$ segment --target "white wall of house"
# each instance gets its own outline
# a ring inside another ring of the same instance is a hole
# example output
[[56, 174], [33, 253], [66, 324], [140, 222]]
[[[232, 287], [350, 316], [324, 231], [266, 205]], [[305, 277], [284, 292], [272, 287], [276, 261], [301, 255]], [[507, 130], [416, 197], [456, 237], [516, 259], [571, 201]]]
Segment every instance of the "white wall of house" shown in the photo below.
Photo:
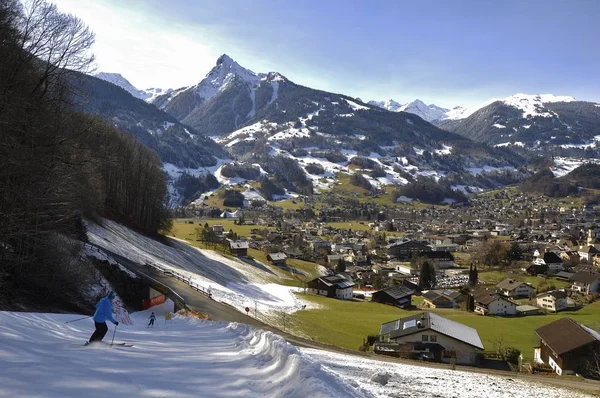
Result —
[[[426, 330], [421, 333], [417, 333], [394, 340], [399, 343], [422, 342], [437, 343], [444, 347], [445, 350], [456, 351], [456, 364], [474, 365], [475, 363], [477, 350], [473, 347], [463, 342], [436, 332], [432, 330]], [[442, 358], [442, 362], [450, 362], [450, 358]], [[423, 340], [423, 336], [427, 336], [427, 341]], [[434, 335], [434, 341], [430, 338]]]
[[488, 310], [488, 315], [516, 315], [516, 305], [505, 300], [499, 300], [494, 301], [487, 306]]
[[567, 309], [567, 298], [556, 299], [555, 297], [549, 295], [547, 296], [537, 297], [537, 305], [541, 308], [551, 311], [556, 312]]
[[336, 289], [336, 298], [343, 299], [352, 299], [353, 295], [353, 287], [348, 287], [350, 288], [340, 289]]

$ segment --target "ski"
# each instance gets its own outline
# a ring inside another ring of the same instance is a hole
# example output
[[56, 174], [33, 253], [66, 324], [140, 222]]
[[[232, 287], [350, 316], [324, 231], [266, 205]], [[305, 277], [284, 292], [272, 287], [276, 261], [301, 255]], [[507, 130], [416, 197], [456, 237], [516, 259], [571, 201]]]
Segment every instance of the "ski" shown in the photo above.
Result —
[[91, 346], [103, 344], [101, 345], [107, 345], [110, 347], [114, 346], [117, 347], [133, 347], [134, 345], [130, 343], [123, 343], [125, 342], [117, 343], [111, 343], [113, 344], [106, 342], [96, 342], [92, 343], [86, 342], [83, 344], [77, 344], [74, 346], [80, 346], [82, 347]]

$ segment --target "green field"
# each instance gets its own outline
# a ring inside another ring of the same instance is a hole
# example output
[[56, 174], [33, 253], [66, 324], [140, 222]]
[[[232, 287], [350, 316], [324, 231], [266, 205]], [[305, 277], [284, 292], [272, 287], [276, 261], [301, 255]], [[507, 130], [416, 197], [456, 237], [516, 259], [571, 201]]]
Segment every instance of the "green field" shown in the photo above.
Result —
[[[266, 228], [262, 226], [251, 225], [235, 225], [232, 220], [222, 219], [210, 219], [206, 220], [190, 219], [176, 219], [170, 232], [172, 236], [185, 240], [190, 244], [197, 247], [205, 249], [213, 250], [215, 247], [209, 247], [201, 242], [196, 241], [196, 228], [207, 223], [211, 226], [217, 224], [223, 225], [225, 231], [231, 230], [240, 236], [246, 237], [250, 235], [250, 231], [255, 228]], [[272, 282], [292, 286], [303, 286], [305, 282], [320, 276], [318, 269], [318, 264], [313, 263], [297, 259], [288, 259], [286, 264], [290, 267], [295, 268], [305, 273], [307, 276], [301, 276], [289, 273], [271, 265], [267, 259], [267, 253], [254, 249], [249, 249], [248, 254], [252, 257], [264, 264], [278, 273], [287, 276], [284, 278], [274, 278]], [[218, 250], [229, 258], [228, 249]]]
[[187, 237], [195, 239], [195, 231], [198, 226], [204, 226], [207, 222], [210, 227], [214, 225], [223, 225], [224, 231], [228, 231], [231, 230], [239, 236], [246, 237], [251, 236], [251, 229], [273, 229], [265, 226], [255, 225], [238, 225], [234, 223], [234, 220], [230, 219], [175, 219], [170, 233], [179, 238], [184, 239]]
[[[319, 309], [304, 310], [294, 314], [293, 329], [298, 334], [325, 343], [356, 350], [368, 334], [377, 334], [382, 323], [414, 314], [419, 311], [406, 311], [387, 305], [375, 303], [346, 301], [305, 294], [299, 294], [300, 298], [320, 306]], [[502, 339], [504, 345], [518, 348], [526, 359], [533, 358], [533, 348], [539, 343], [533, 330], [562, 317], [571, 317], [576, 321], [596, 328], [600, 319], [600, 302], [596, 302], [575, 312], [565, 312], [555, 315], [543, 315], [523, 317], [498, 317], [482, 316], [455, 310], [432, 310], [437, 314], [472, 327], [477, 330], [487, 351], [494, 351], [494, 341]]]

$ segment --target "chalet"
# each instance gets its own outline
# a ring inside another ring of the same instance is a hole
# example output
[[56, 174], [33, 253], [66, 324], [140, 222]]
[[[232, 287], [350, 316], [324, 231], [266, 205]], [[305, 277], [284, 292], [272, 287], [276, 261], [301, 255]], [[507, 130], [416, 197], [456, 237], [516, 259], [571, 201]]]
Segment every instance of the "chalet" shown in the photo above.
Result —
[[414, 254], [419, 254], [423, 252], [431, 251], [431, 249], [428, 245], [412, 240], [406, 240], [393, 243], [387, 246], [389, 256], [397, 259], [403, 261], [407, 261], [411, 259]]
[[248, 255], [249, 242], [245, 241], [230, 241], [229, 243], [229, 247], [231, 255], [238, 257], [244, 257]]
[[516, 315], [516, 304], [507, 299], [507, 298], [495, 293], [490, 294], [488, 291], [482, 291], [473, 295], [475, 306], [474, 312], [483, 315]]
[[556, 312], [567, 309], [567, 296], [566, 292], [562, 291], [551, 291], [549, 292], [543, 293], [536, 296], [537, 305], [541, 308], [549, 311]]
[[223, 234], [224, 230], [224, 229], [223, 225], [219, 224], [216, 224], [212, 226], [212, 231], [217, 234], [219, 235]]
[[554, 274], [563, 270], [563, 263], [561, 259], [557, 254], [553, 252], [547, 251], [535, 259], [533, 263], [537, 265], [544, 265], [548, 266], [548, 273]]
[[574, 274], [570, 279], [573, 283], [571, 287], [571, 290], [580, 292], [586, 294], [591, 294], [598, 293], [600, 286], [600, 274], [593, 273], [585, 271], [581, 271]]
[[495, 285], [498, 291], [501, 295], [513, 298], [516, 297], [532, 297], [535, 293], [535, 288], [530, 284], [522, 282], [509, 278], [508, 278]]
[[278, 253], [271, 253], [267, 255], [267, 260], [271, 262], [273, 264], [277, 266], [285, 266], [286, 264], [287, 256], [285, 253], [281, 252], [276, 252]]
[[343, 260], [344, 258], [344, 256], [340, 254], [331, 254], [333, 255], [328, 255], [326, 256], [327, 262], [327, 264], [334, 266], [335, 266], [338, 264], [339, 260]]
[[423, 296], [424, 299], [423, 306], [427, 308], [453, 308], [458, 307], [460, 303], [464, 300], [464, 296], [460, 293], [456, 291], [450, 290], [431, 290], [426, 293]]
[[342, 275], [338, 274], [336, 275], [326, 276], [314, 279], [307, 284], [308, 292], [333, 298], [350, 299], [353, 297], [353, 288], [355, 284]]
[[446, 251], [428, 251], [421, 254], [421, 255], [426, 258], [432, 261], [437, 268], [442, 269], [450, 268], [454, 266], [454, 257], [450, 252]]
[[430, 312], [424, 312], [382, 324], [380, 331], [380, 339], [382, 343], [374, 345], [374, 352], [400, 350], [405, 346], [417, 348], [419, 353], [429, 354], [433, 359], [443, 362], [454, 362], [458, 364], [473, 365], [477, 364], [477, 353], [485, 348], [476, 330], [472, 328]]
[[578, 252], [580, 259], [583, 261], [591, 262], [594, 255], [598, 254], [600, 252], [593, 246], [586, 246], [579, 249]]
[[372, 297], [371, 301], [380, 303], [385, 304], [390, 304], [402, 308], [410, 307], [412, 300], [412, 296], [416, 292], [412, 290], [401, 285], [397, 285], [381, 290], [372, 293]]
[[593, 360], [594, 355], [600, 348], [600, 335], [595, 331], [584, 325], [580, 324], [569, 318], [562, 318], [539, 328], [535, 332], [540, 340], [540, 346], [534, 349], [534, 360], [539, 363], [544, 363], [548, 365], [559, 375], [581, 373], [585, 373], [588, 362]]

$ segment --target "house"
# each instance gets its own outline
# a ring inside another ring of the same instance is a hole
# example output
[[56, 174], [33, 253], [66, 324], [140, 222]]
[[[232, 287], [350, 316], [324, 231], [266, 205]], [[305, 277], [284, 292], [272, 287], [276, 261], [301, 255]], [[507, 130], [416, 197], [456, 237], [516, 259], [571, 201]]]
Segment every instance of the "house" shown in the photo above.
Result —
[[407, 261], [411, 259], [414, 254], [419, 254], [427, 251], [431, 251], [430, 247], [422, 243], [416, 241], [410, 240], [405, 240], [403, 241], [396, 242], [387, 246], [388, 254], [391, 257], [396, 258], [402, 261]]
[[427, 252], [423, 252], [421, 255], [429, 260], [431, 260], [438, 269], [444, 269], [454, 267], [454, 257], [450, 252], [446, 251], [429, 251]]
[[586, 294], [591, 294], [598, 293], [600, 286], [600, 274], [593, 273], [585, 271], [581, 271], [574, 274], [570, 279], [573, 283], [571, 287], [571, 290], [580, 292]]
[[539, 363], [544, 363], [548, 365], [559, 375], [581, 373], [585, 373], [588, 361], [592, 361], [595, 353], [600, 349], [600, 335], [595, 331], [586, 326], [580, 324], [569, 318], [562, 318], [539, 328], [535, 332], [540, 340], [540, 346], [534, 349], [534, 360]]
[[571, 272], [561, 271], [555, 275], [555, 276], [557, 280], [570, 281], [572, 276], [575, 274]]
[[450, 290], [431, 290], [423, 295], [424, 300], [422, 305], [427, 308], [453, 308], [458, 307], [460, 303], [464, 300], [464, 296], [460, 293], [456, 291]]
[[557, 254], [553, 252], [547, 251], [535, 259], [533, 263], [536, 265], [544, 265], [548, 266], [548, 273], [553, 274], [563, 270], [563, 263], [561, 259]]
[[273, 264], [277, 266], [285, 266], [286, 264], [287, 256], [285, 253], [281, 252], [276, 252], [278, 253], [271, 253], [267, 255], [267, 260], [271, 262]]
[[540, 314], [540, 309], [537, 307], [530, 305], [520, 305], [516, 307], [516, 314], [520, 316], [523, 316], [536, 315]]
[[311, 241], [310, 243], [311, 249], [315, 252], [322, 250], [327, 251], [327, 253], [331, 253], [331, 242], [324, 240], [316, 239], [318, 240]]
[[307, 287], [308, 292], [333, 298], [350, 299], [353, 297], [353, 288], [355, 284], [342, 275], [336, 274], [337, 275], [326, 276], [314, 279], [308, 282]]
[[502, 295], [509, 297], [532, 297], [535, 293], [535, 288], [530, 284], [522, 282], [509, 278], [507, 278], [496, 285], [498, 292]]
[[599, 253], [600, 253], [594, 246], [584, 246], [586, 247], [581, 247], [578, 251], [579, 256], [582, 261], [586, 261], [588, 262], [592, 261], [593, 256]]
[[549, 292], [543, 293], [536, 296], [537, 305], [541, 308], [549, 311], [556, 312], [567, 309], [567, 296], [566, 292], [562, 291], [551, 291]]
[[247, 256], [248, 254], [249, 243], [246, 241], [229, 241], [229, 244], [230, 252], [233, 256], [240, 257]]
[[223, 234], [224, 230], [224, 229], [223, 225], [217, 224], [216, 224], [212, 226], [212, 231], [218, 235]]
[[371, 301], [380, 303], [385, 304], [390, 304], [402, 308], [410, 307], [412, 300], [412, 295], [415, 294], [415, 291], [401, 285], [397, 285], [381, 290], [372, 293], [372, 297]]
[[516, 315], [516, 304], [512, 302], [505, 297], [499, 294], [486, 291], [482, 291], [473, 295], [475, 306], [474, 312], [483, 315], [498, 315], [502, 316], [509, 315]]
[[[418, 348], [420, 353], [430, 354], [435, 360], [443, 362], [450, 362], [454, 361], [458, 364], [473, 365], [477, 364], [477, 353], [484, 348], [478, 333], [475, 329], [430, 312], [424, 312], [382, 324], [380, 331], [381, 348], [385, 350], [400, 350], [406, 346]], [[374, 348], [375, 352], [380, 351], [377, 343]]]

